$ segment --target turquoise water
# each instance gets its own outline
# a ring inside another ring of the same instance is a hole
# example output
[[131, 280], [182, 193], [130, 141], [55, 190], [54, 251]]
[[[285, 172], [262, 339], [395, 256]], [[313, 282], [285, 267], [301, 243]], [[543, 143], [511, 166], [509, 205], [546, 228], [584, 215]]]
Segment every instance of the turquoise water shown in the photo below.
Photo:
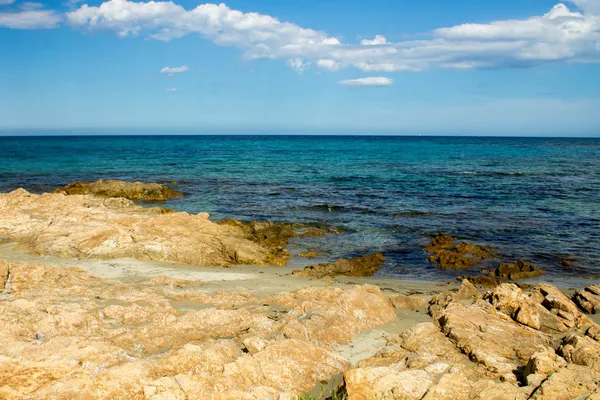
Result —
[[[214, 220], [226, 217], [324, 223], [345, 228], [344, 234], [298, 241], [297, 249], [318, 247], [330, 259], [382, 250], [388, 259], [381, 275], [428, 279], [449, 278], [455, 274], [427, 264], [421, 244], [432, 234], [443, 231], [467, 240], [498, 247], [504, 260], [527, 258], [547, 270], [549, 278], [563, 276], [586, 276], [600, 273], [600, 139], [571, 139], [415, 137], [239, 136], [172, 136], [57, 137], [0, 138], [0, 191], [5, 192], [20, 187], [40, 193], [76, 180], [116, 179], [166, 182], [175, 181], [187, 197], [166, 202], [167, 207], [192, 212], [208, 211]], [[560, 263], [564, 258], [571, 260], [567, 266]]]

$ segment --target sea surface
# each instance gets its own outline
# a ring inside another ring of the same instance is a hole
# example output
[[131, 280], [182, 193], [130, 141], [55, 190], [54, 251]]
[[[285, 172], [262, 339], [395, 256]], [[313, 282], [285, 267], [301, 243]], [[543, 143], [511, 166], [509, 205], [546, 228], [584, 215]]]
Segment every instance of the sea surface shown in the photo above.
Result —
[[187, 196], [166, 202], [165, 206], [190, 213], [209, 212], [212, 219], [232, 218], [317, 223], [341, 227], [345, 233], [316, 238], [294, 240], [291, 250], [295, 253], [314, 247], [325, 254], [319, 261], [380, 251], [388, 258], [379, 275], [415, 279], [453, 279], [458, 272], [446, 271], [429, 264], [422, 245], [440, 230], [464, 240], [497, 247], [502, 261], [526, 259], [545, 269], [549, 280], [580, 279], [600, 280], [600, 139], [430, 137], [314, 136], [72, 136], [68, 137], [0, 137], [0, 193], [22, 187], [34, 193], [46, 192], [70, 182], [106, 179], [170, 183]]

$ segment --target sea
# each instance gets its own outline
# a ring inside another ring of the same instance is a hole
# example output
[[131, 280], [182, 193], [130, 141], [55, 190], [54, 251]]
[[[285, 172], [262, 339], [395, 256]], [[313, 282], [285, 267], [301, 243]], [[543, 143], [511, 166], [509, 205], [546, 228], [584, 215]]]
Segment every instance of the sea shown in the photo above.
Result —
[[290, 248], [296, 261], [299, 253], [313, 248], [322, 254], [314, 263], [382, 251], [387, 260], [377, 276], [401, 279], [443, 280], [478, 271], [446, 271], [429, 263], [423, 246], [438, 232], [448, 233], [461, 240], [498, 248], [499, 256], [486, 267], [520, 259], [529, 260], [546, 271], [545, 280], [566, 282], [570, 279], [600, 281], [600, 139], [382, 136], [187, 136], [112, 136], [0, 137], [0, 193], [22, 187], [34, 193], [48, 192], [73, 181], [105, 179], [167, 183], [185, 194], [184, 198], [165, 201], [164, 206], [189, 213], [208, 212], [213, 220], [228, 218], [310, 223], [338, 227], [342, 233], [322, 237], [293, 239]]

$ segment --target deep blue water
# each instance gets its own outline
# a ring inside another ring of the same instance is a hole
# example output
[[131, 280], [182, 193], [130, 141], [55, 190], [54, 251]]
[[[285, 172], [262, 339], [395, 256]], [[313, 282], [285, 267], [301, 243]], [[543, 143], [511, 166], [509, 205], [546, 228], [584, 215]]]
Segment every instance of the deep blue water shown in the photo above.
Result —
[[[226, 217], [324, 223], [346, 228], [347, 232], [337, 236], [300, 240], [294, 250], [310, 247], [323, 250], [328, 259], [382, 250], [389, 260], [381, 274], [423, 278], [445, 278], [454, 275], [428, 264], [421, 245], [433, 233], [443, 231], [467, 240], [498, 247], [504, 260], [525, 258], [548, 270], [549, 277], [563, 275], [581, 276], [600, 273], [600, 139], [408, 137], [254, 136], [119, 136], [81, 137], [56, 137], [0, 138], [0, 191], [5, 192], [20, 187], [38, 193], [78, 180], [115, 179], [165, 182], [176, 181], [187, 197], [167, 202], [166, 207], [192, 212], [208, 211], [214, 220]], [[564, 257], [573, 261], [568, 267], [560, 264]]]

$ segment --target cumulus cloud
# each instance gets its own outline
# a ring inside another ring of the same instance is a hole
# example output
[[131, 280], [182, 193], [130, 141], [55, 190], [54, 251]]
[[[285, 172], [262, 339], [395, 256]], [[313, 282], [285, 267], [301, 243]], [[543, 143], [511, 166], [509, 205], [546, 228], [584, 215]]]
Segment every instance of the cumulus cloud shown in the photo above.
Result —
[[0, 12], [0, 27], [15, 29], [50, 29], [55, 28], [61, 23], [61, 16], [53, 10], [35, 10], [26, 8], [25, 10], [18, 12]]
[[160, 73], [165, 74], [169, 74], [167, 75], [171, 76], [176, 73], [181, 73], [185, 72], [189, 70], [189, 66], [183, 65], [185, 66], [177, 67], [165, 67], [160, 70]]
[[324, 32], [306, 28], [263, 14], [234, 10], [223, 4], [201, 4], [190, 11], [170, 1], [133, 2], [126, 0], [109, 0], [97, 6], [84, 5], [66, 15], [71, 24], [89, 29], [106, 29], [115, 31], [120, 36], [143, 36], [157, 40], [169, 41], [190, 34], [198, 34], [218, 45], [238, 47], [243, 50], [245, 59], [280, 59], [300, 74], [313, 64], [319, 68], [333, 71], [351, 67], [367, 72], [419, 71], [431, 68], [465, 69], [522, 66], [530, 66], [552, 62], [600, 62], [600, 0], [573, 0], [568, 6], [560, 2], [544, 15], [518, 20], [495, 21], [485, 24], [465, 24], [437, 29], [429, 33], [427, 39], [391, 42], [379, 34], [370, 40], [364, 40], [359, 43], [344, 43]]
[[368, 40], [366, 39], [361, 41], [361, 44], [364, 45], [382, 45], [387, 44], [387, 40], [384, 36], [380, 35], [376, 35], [374, 39], [372, 40]]
[[389, 78], [385, 77], [367, 77], [365, 78], [353, 79], [343, 80], [339, 82], [340, 85], [345, 86], [373, 87], [382, 87], [389, 86], [393, 84], [393, 80]]

